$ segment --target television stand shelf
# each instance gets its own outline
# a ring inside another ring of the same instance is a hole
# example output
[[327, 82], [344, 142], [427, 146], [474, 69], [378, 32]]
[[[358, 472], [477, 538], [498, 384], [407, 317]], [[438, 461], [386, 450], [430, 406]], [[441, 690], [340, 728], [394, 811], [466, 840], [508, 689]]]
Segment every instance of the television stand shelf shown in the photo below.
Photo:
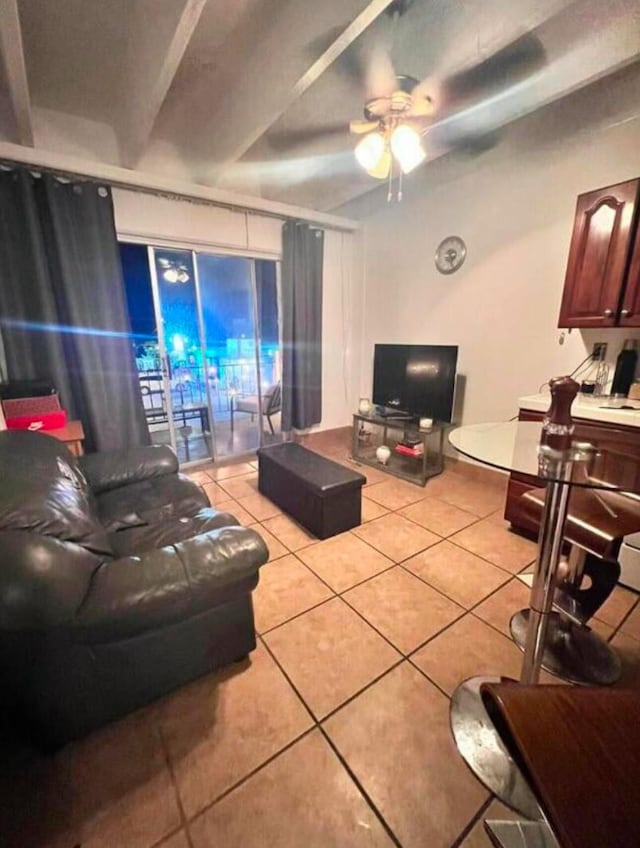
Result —
[[[353, 415], [352, 442], [352, 455], [355, 462], [374, 467], [420, 486], [424, 486], [429, 478], [443, 472], [443, 455], [445, 424], [434, 423], [430, 429], [422, 429], [412, 420], [404, 420], [384, 417], [373, 412], [366, 414], [357, 413]], [[396, 452], [396, 448], [407, 436], [411, 436], [413, 440], [418, 439], [423, 448], [422, 455], [410, 456]], [[387, 464], [380, 463], [376, 457], [376, 449], [384, 444], [392, 451]]]

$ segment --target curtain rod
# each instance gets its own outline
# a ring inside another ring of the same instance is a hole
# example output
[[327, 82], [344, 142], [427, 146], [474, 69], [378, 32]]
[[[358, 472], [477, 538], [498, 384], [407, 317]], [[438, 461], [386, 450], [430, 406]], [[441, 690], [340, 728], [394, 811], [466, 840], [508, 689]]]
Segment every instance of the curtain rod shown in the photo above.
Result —
[[[272, 218], [282, 221], [297, 220], [295, 215], [287, 215], [266, 210], [256, 209], [246, 205], [230, 203], [152, 187], [129, 183], [124, 180], [115, 179], [111, 177], [106, 179], [77, 171], [4, 158], [0, 160], [0, 168], [7, 170], [12, 170], [18, 167], [31, 171], [35, 175], [45, 173], [63, 181], [71, 181], [90, 182], [116, 188], [178, 201], [187, 202], [197, 205], [211, 206], [229, 211]], [[303, 220], [315, 227], [340, 231], [350, 231], [343, 227], [314, 220], [310, 217]]]

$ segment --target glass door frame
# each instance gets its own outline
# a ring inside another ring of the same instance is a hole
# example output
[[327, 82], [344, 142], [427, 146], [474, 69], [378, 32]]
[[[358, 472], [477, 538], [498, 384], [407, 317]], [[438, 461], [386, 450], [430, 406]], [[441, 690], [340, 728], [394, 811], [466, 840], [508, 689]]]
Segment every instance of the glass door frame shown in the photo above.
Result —
[[[244, 249], [171, 239], [162, 239], [118, 233], [118, 242], [144, 245], [147, 249], [147, 257], [150, 276], [162, 374], [162, 380], [167, 406], [168, 425], [172, 449], [177, 450], [176, 432], [173, 417], [173, 405], [161, 303], [154, 251], [169, 250], [181, 250], [190, 252], [194, 276], [197, 316], [203, 362], [206, 362], [206, 342], [197, 255], [202, 254], [246, 259], [250, 261], [250, 272], [257, 383], [259, 439], [259, 447], [264, 443], [264, 428], [262, 408], [261, 359], [261, 341], [255, 260], [266, 260], [275, 262], [279, 346], [282, 352], [281, 269], [282, 254], [265, 251]], [[225, 458], [234, 459], [253, 454], [253, 450], [219, 457], [216, 450], [216, 424], [209, 382], [205, 373], [208, 410], [211, 429], [211, 456], [207, 459], [198, 459], [181, 463], [181, 467], [190, 467], [210, 462], [216, 463]]]

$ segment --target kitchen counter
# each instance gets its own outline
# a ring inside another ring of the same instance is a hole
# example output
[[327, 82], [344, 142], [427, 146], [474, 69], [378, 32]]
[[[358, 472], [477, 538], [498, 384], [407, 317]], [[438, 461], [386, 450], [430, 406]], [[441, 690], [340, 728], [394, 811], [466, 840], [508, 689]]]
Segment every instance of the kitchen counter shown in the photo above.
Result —
[[[573, 417], [597, 421], [614, 425], [621, 425], [640, 428], [640, 401], [626, 400], [614, 401], [606, 397], [593, 398], [582, 395], [578, 395], [572, 406], [571, 411]], [[550, 404], [550, 396], [548, 392], [534, 395], [522, 397], [518, 400], [519, 408], [533, 411], [546, 412]], [[633, 406], [633, 409], [620, 409], [623, 404], [627, 406]]]

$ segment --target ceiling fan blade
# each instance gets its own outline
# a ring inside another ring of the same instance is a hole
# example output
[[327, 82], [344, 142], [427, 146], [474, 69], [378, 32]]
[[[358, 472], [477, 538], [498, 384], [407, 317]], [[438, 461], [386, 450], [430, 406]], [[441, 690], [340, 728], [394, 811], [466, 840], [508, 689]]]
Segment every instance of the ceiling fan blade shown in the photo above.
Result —
[[481, 126], [461, 114], [460, 116], [452, 116], [427, 128], [425, 136], [425, 146], [431, 150], [443, 153], [454, 152], [474, 156], [479, 155], [496, 146], [502, 137], [502, 131], [498, 128], [487, 126]]
[[378, 128], [379, 124], [379, 121], [355, 120], [349, 122], [349, 131], [354, 134], [364, 134], [372, 131]]
[[447, 109], [456, 108], [464, 104], [484, 99], [516, 83], [540, 69], [546, 62], [546, 52], [540, 39], [534, 33], [526, 33], [473, 67], [452, 75], [442, 82], [440, 96], [443, 108]]
[[[341, 135], [347, 137], [349, 127], [345, 121], [338, 123], [315, 127], [269, 132], [267, 136], [270, 147], [275, 151], [290, 150], [297, 147], [302, 147], [318, 141], [334, 138]], [[364, 133], [369, 130], [359, 130]]]
[[412, 103], [408, 112], [406, 113], [408, 117], [420, 119], [430, 117], [434, 114], [436, 107], [434, 100], [428, 95], [421, 95], [417, 96], [412, 92]]
[[365, 95], [367, 99], [391, 96], [397, 87], [397, 78], [388, 47], [378, 39], [366, 52], [363, 57], [364, 65], [364, 73]]

